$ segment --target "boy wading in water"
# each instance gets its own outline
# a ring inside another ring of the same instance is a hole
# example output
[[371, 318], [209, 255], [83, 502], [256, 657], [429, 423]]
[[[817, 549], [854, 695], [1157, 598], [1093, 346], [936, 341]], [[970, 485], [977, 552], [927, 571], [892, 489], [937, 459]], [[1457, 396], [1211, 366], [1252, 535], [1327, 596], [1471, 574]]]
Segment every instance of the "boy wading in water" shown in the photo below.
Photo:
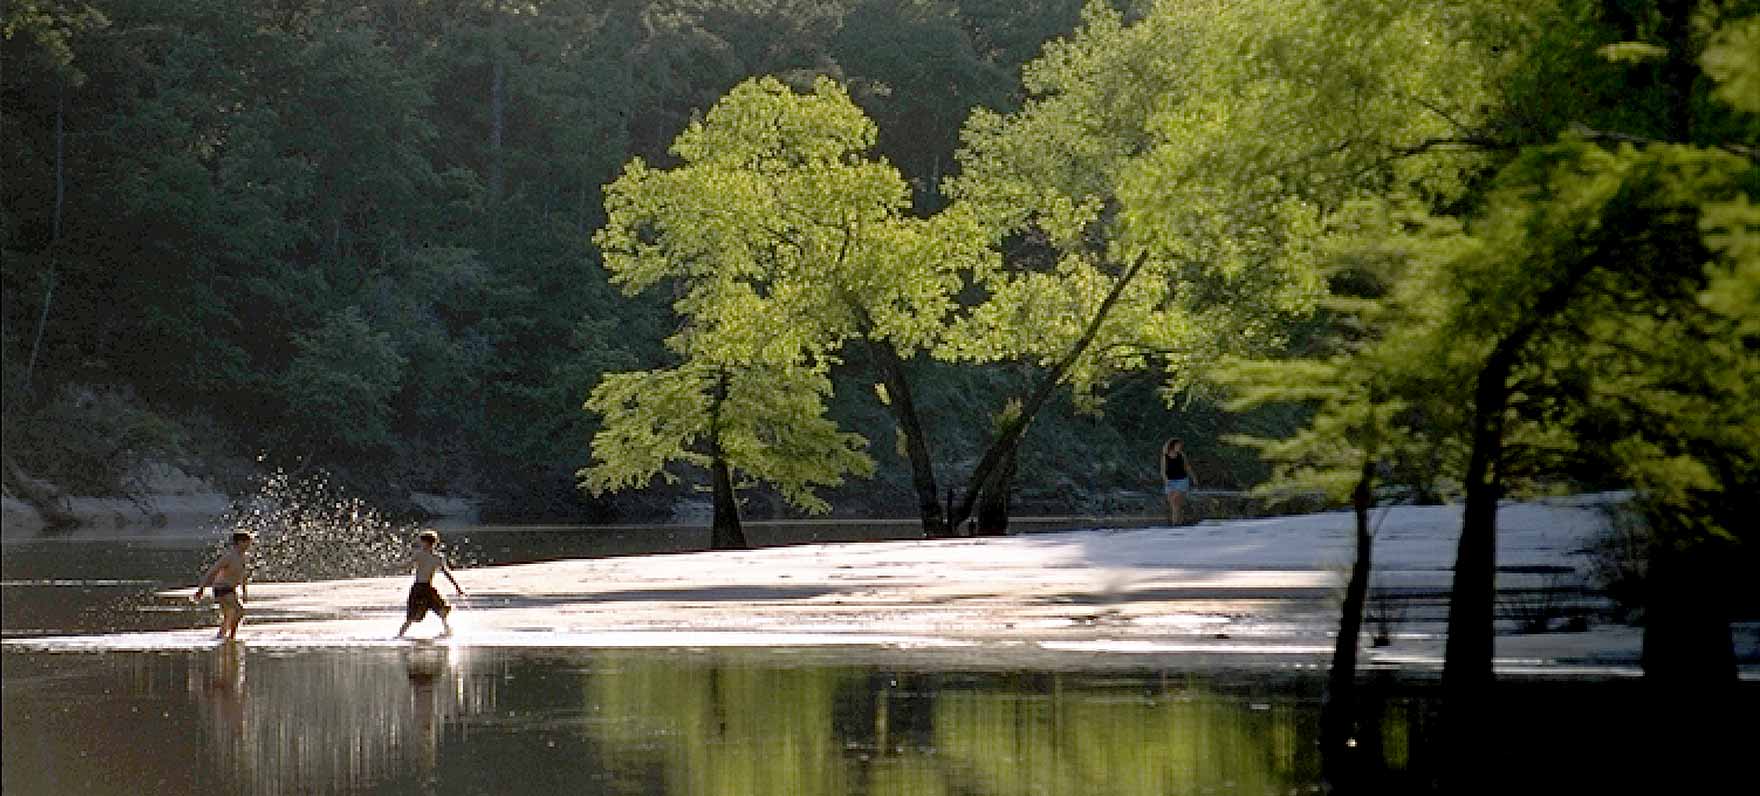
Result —
[[418, 535], [418, 542], [411, 554], [415, 580], [410, 589], [407, 604], [406, 620], [396, 635], [401, 638], [411, 625], [422, 620], [428, 611], [432, 610], [441, 621], [443, 626], [442, 636], [450, 636], [452, 632], [447, 617], [451, 609], [431, 583], [431, 579], [437, 569], [451, 582], [459, 597], [465, 594], [455, 579], [443, 556], [436, 552], [439, 537], [434, 531], [424, 531]]
[[248, 565], [247, 552], [254, 539], [252, 534], [240, 531], [233, 534], [230, 548], [204, 574], [191, 600], [199, 601], [203, 591], [211, 585], [215, 600], [221, 610], [222, 618], [216, 639], [233, 640], [244, 617], [244, 603], [248, 578]]

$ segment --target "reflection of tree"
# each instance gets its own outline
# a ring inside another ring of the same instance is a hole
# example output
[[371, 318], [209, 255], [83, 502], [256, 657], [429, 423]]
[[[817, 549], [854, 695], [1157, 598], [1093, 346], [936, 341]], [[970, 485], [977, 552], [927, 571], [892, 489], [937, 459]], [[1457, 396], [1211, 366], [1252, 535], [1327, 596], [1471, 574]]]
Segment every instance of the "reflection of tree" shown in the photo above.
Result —
[[761, 662], [633, 657], [587, 678], [588, 709], [600, 719], [588, 725], [604, 748], [605, 765], [632, 779], [657, 770], [667, 793], [768, 794], [1017, 794], [1060, 793], [1159, 794], [1214, 791], [1267, 792], [1318, 781], [1314, 710], [1282, 701], [1259, 706], [1180, 684], [1145, 688], [1142, 680], [1096, 682], [1076, 676], [979, 677], [927, 674], [889, 678], [859, 670], [815, 667], [783, 668]]
[[[391, 776], [416, 771], [428, 776], [434, 771], [441, 728], [461, 716], [494, 709], [496, 681], [468, 677], [468, 662], [457, 649], [419, 646], [403, 652], [400, 660], [378, 656], [312, 655], [289, 657], [253, 655], [235, 645], [215, 651], [212, 671], [190, 681], [192, 695], [206, 707], [207, 746], [224, 779], [235, 778], [243, 791], [266, 794], [344, 791]], [[251, 678], [243, 676], [247, 656], [250, 660]]]
[[1317, 760], [1311, 750], [1312, 719], [1283, 703], [1255, 708], [1243, 701], [1187, 690], [1157, 692], [1073, 684], [1054, 674], [1048, 694], [982, 692], [944, 693], [937, 700], [935, 715], [937, 746], [952, 768], [964, 772], [961, 790], [989, 794], [1067, 793], [1160, 794], [1222, 792], [1282, 792], [1292, 784], [1317, 781]]
[[592, 725], [610, 746], [606, 767], [626, 769], [660, 765], [669, 793], [766, 794], [838, 794], [850, 792], [841, 760], [842, 749], [832, 730], [833, 707], [839, 686], [860, 679], [860, 673], [830, 668], [789, 669], [721, 666], [702, 661], [649, 656], [624, 661], [615, 669], [597, 673], [587, 683], [590, 706], [609, 720]]

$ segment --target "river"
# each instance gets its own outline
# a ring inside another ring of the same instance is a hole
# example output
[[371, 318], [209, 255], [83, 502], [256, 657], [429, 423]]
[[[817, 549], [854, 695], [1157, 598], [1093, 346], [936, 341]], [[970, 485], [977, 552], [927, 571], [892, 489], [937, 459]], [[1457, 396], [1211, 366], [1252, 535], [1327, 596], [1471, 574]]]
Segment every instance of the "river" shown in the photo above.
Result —
[[[1110, 661], [1040, 670], [1001, 659], [952, 663], [903, 650], [713, 649], [480, 649], [463, 642], [360, 649], [253, 649], [248, 641], [227, 647], [146, 652], [43, 650], [21, 643], [36, 637], [211, 625], [211, 608], [168, 606], [152, 592], [194, 581], [211, 543], [200, 536], [162, 535], [5, 541], [0, 566], [4, 789], [5, 794], [282, 793], [885, 794], [1282, 794], [1316, 792], [1322, 787], [1316, 737], [1321, 672], [1302, 666], [1131, 665]], [[1627, 679], [1532, 678], [1502, 684], [1508, 792], [1622, 792], [1656, 740], [1682, 728], [1632, 721], [1641, 683]], [[1368, 675], [1360, 760], [1377, 792], [1426, 791], [1434, 780], [1433, 682], [1424, 674], [1383, 671]], [[698, 543], [692, 530], [452, 529], [458, 557], [485, 564], [684, 548]], [[1760, 701], [1751, 682], [1720, 713], [1751, 718]], [[1747, 769], [1731, 756], [1713, 756], [1696, 764]]]

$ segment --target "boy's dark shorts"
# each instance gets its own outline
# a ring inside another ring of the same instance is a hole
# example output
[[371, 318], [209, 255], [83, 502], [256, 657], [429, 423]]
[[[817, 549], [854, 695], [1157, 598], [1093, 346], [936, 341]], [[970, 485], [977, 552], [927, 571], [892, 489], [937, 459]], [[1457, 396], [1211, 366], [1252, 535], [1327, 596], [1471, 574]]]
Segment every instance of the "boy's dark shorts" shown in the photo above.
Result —
[[441, 597], [435, 588], [430, 583], [416, 583], [411, 586], [408, 598], [406, 618], [410, 621], [420, 621], [430, 609], [443, 618], [449, 615], [450, 607]]

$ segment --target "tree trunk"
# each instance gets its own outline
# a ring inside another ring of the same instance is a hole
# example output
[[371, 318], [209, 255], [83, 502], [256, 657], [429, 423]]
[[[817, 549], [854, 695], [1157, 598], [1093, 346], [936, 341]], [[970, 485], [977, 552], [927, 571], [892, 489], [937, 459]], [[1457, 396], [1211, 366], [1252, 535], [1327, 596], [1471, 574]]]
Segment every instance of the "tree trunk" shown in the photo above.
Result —
[[1685, 694], [1720, 690], [1737, 684], [1738, 678], [1728, 607], [1729, 597], [1722, 585], [1737, 576], [1719, 563], [1729, 558], [1720, 545], [1702, 542], [1684, 546], [1664, 540], [1654, 544], [1644, 585], [1645, 600], [1642, 660], [1646, 680], [1667, 691]]
[[711, 532], [711, 548], [716, 550], [731, 549], [748, 549], [749, 545], [743, 532], [729, 467], [718, 449], [711, 465], [713, 496], [713, 518]]
[[887, 405], [904, 437], [907, 456], [911, 467], [913, 488], [917, 496], [924, 535], [930, 539], [950, 536], [949, 527], [938, 498], [938, 491], [929, 444], [923, 431], [902, 361], [890, 344], [883, 342], [871, 342], [869, 348], [874, 358], [876, 367], [887, 390]]
[[1369, 514], [1373, 504], [1374, 462], [1364, 463], [1352, 496], [1355, 524], [1356, 556], [1347, 586], [1331, 667], [1321, 702], [1320, 738], [1322, 761], [1326, 779], [1336, 785], [1349, 774], [1349, 761], [1345, 759], [1350, 750], [1358, 711], [1355, 682], [1359, 638], [1372, 568], [1372, 536], [1370, 531]]
[[1045, 379], [1022, 404], [1019, 415], [1010, 422], [1004, 423], [969, 478], [967, 489], [948, 521], [949, 527], [956, 528], [972, 515], [975, 502], [991, 481], [999, 481], [997, 472], [1005, 460], [1012, 457], [1021, 437], [1032, 420], [1062, 382], [1068, 371], [1093, 342], [1102, 323], [1126, 288], [1147, 262], [1149, 253], [1145, 250], [1127, 267], [1087, 324], [1081, 336], [1047, 374]]
[[1658, 792], [1713, 793], [1729, 789], [1725, 782], [1731, 761], [1752, 755], [1751, 733], [1729, 731], [1752, 719], [1740, 715], [1739, 680], [1731, 635], [1729, 602], [1733, 593], [1724, 585], [1745, 583], [1729, 564], [1730, 548], [1702, 542], [1686, 546], [1661, 540], [1651, 552], [1644, 584], [1643, 691], [1633, 721], [1663, 729], [1646, 751], [1646, 760], [1667, 761], [1666, 766], [1655, 766], [1657, 779], [1633, 786]]
[[977, 505], [977, 523], [975, 536], [1006, 536], [1009, 520], [1009, 503], [1012, 479], [1016, 471], [1018, 446], [1006, 454], [996, 472], [996, 476], [984, 486]]
[[718, 375], [712, 399], [710, 426], [711, 472], [713, 517], [711, 531], [711, 549], [747, 549], [749, 545], [742, 528], [730, 470], [720, 440], [720, 416], [728, 393], [728, 375], [723, 371]]
[[1500, 469], [1505, 418], [1509, 397], [1508, 379], [1515, 362], [1515, 348], [1500, 344], [1487, 359], [1475, 385], [1471, 449], [1465, 476], [1465, 503], [1452, 584], [1443, 676], [1446, 697], [1466, 707], [1481, 702], [1492, 679], [1493, 627], [1495, 576], [1496, 509], [1501, 493]]
[[1543, 325], [1567, 306], [1579, 285], [1595, 268], [1595, 260], [1587, 258], [1573, 263], [1560, 279], [1540, 292], [1529, 310], [1514, 309], [1526, 318], [1493, 346], [1479, 370], [1474, 387], [1471, 445], [1465, 476], [1465, 504], [1451, 591], [1443, 676], [1443, 695], [1450, 748], [1461, 765], [1455, 773], [1465, 776], [1484, 774], [1478, 745], [1489, 740], [1490, 692], [1493, 676], [1496, 533], [1496, 510], [1501, 495], [1505, 424], [1511, 396], [1509, 381], [1528, 342], [1541, 332]]

